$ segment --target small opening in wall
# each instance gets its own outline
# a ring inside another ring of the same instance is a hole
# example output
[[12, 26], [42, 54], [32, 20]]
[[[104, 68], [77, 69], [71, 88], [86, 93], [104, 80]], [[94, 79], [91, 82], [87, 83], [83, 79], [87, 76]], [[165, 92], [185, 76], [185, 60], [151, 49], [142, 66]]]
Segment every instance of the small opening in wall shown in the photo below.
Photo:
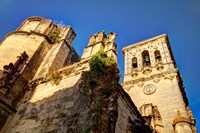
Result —
[[154, 53], [156, 62], [158, 62], [162, 60], [161, 55], [159, 50], [156, 50]]
[[132, 62], [132, 64], [133, 68], [137, 68], [138, 66], [137, 62], [137, 58], [135, 57], [133, 57]]
[[149, 52], [146, 50], [142, 52], [143, 64], [143, 66], [150, 66], [150, 61]]

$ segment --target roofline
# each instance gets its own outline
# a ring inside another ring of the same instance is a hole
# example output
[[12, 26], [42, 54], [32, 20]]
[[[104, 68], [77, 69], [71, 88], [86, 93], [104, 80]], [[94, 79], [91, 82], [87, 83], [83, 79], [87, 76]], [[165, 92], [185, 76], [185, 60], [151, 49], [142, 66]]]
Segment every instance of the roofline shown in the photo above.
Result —
[[45, 18], [38, 16], [30, 16], [32, 17], [27, 17], [29, 18], [25, 19], [25, 21], [28, 20], [38, 20], [45, 19]]
[[24, 24], [28, 21], [33, 20], [39, 20], [40, 21], [46, 19], [38, 16], [32, 16], [27, 18], [26, 18], [16, 30], [17, 31], [21, 29]]
[[168, 36], [167, 34], [163, 34], [159, 35], [155, 37], [141, 41], [127, 46], [123, 48], [122, 49], [123, 54], [125, 50], [135, 47], [142, 44], [146, 44], [145, 43], [153, 41], [159, 38], [165, 37], [169, 37]]

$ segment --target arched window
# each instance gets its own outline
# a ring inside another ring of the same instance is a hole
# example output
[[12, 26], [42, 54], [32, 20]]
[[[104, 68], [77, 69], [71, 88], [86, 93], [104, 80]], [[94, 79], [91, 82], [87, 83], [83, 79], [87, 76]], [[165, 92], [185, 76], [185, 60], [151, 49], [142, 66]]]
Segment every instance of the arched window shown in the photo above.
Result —
[[150, 66], [150, 59], [149, 52], [146, 50], [142, 52], [143, 64], [143, 66]]
[[137, 62], [137, 58], [135, 57], [133, 57], [132, 60], [132, 66], [133, 68], [137, 68], [138, 66]]
[[156, 62], [158, 62], [162, 60], [161, 55], [159, 50], [156, 50], [154, 53]]

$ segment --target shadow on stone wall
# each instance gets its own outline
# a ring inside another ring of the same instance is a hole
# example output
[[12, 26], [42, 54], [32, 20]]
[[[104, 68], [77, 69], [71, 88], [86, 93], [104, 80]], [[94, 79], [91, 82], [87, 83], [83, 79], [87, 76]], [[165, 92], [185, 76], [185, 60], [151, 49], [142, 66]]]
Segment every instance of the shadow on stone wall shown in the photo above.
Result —
[[[23, 102], [18, 109], [18, 112], [7, 126], [7, 127], [11, 126], [11, 128], [5, 128], [5, 132], [32, 132], [36, 133], [43, 132], [76, 132], [80, 131], [80, 127], [79, 120], [81, 116], [81, 112], [88, 106], [88, 99], [85, 95], [81, 94], [79, 89], [80, 79], [75, 85], [74, 87], [64, 89], [55, 93], [51, 97], [45, 98], [41, 100], [34, 103], [29, 102], [25, 102], [26, 100], [25, 98]], [[27, 95], [31, 96], [31, 92], [28, 92]], [[9, 130], [12, 129], [12, 131]]]

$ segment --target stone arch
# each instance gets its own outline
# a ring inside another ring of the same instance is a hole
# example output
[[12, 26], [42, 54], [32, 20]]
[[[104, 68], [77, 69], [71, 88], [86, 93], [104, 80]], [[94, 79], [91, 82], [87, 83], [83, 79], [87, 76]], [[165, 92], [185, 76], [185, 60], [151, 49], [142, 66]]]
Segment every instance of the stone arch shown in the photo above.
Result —
[[162, 61], [162, 58], [159, 50], [155, 50], [157, 51], [154, 51], [155, 61], [158, 62]]
[[137, 58], [135, 57], [133, 57], [132, 60], [132, 66], [133, 68], [137, 68], [138, 66]]
[[144, 50], [142, 53], [143, 67], [148, 66], [152, 65], [151, 64], [149, 53], [149, 51], [148, 50]]

